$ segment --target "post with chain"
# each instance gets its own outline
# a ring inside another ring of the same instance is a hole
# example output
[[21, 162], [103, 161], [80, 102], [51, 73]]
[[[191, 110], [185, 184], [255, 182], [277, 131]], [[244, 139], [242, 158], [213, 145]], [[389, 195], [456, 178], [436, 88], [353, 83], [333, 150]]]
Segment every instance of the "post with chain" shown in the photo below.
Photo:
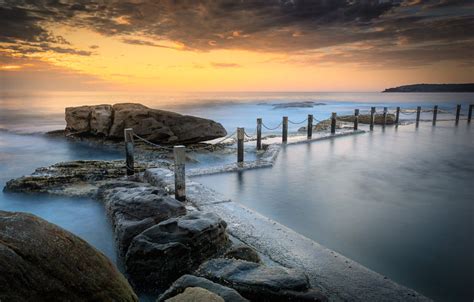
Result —
[[354, 131], [358, 130], [359, 116], [359, 109], [355, 109], [354, 114]]
[[283, 117], [282, 126], [282, 143], [285, 144], [287, 143], [288, 135], [288, 117], [286, 116]]
[[420, 126], [419, 125], [420, 118], [421, 112], [421, 106], [419, 106], [417, 107], [416, 120], [416, 127]]
[[240, 128], [237, 128], [237, 162], [239, 163], [243, 163], [244, 161], [244, 140], [245, 130], [246, 129], [238, 127]]
[[262, 118], [257, 118], [257, 140], [256, 144], [257, 150], [261, 150], [262, 149], [262, 145], [261, 141], [262, 137]]
[[186, 157], [185, 146], [179, 145], [178, 146], [174, 146], [173, 150], [174, 156], [174, 163], [175, 185], [175, 199], [179, 201], [186, 201], [186, 194], [185, 171], [185, 161]]
[[399, 122], [400, 112], [400, 107], [396, 107], [396, 111], [395, 124], [396, 125], [398, 126]]
[[307, 139], [311, 139], [312, 138], [313, 126], [313, 116], [312, 114], [308, 114], [307, 132]]
[[331, 134], [335, 134], [336, 130], [336, 123], [337, 113], [333, 112], [331, 116]]
[[439, 106], [435, 105], [433, 111], [433, 118], [432, 125], [435, 126], [436, 124], [437, 119], [438, 107]]
[[461, 107], [461, 106], [459, 103], [456, 108], [456, 113], [455, 124], [458, 125], [460, 117]]
[[383, 109], [383, 119], [382, 126], [384, 127], [386, 126], [387, 118], [387, 113], [388, 109], [389, 108], [385, 107]]
[[471, 105], [469, 105], [468, 115], [467, 122], [470, 123], [470, 121], [471, 123], [472, 113], [474, 106], [472, 103]]
[[133, 129], [131, 128], [128, 128], [124, 129], [125, 150], [126, 164], [126, 174], [129, 175], [134, 175], [134, 140]]
[[374, 127], [374, 123], [375, 115], [376, 108], [375, 107], [371, 107], [370, 123], [370, 131], [373, 131]]

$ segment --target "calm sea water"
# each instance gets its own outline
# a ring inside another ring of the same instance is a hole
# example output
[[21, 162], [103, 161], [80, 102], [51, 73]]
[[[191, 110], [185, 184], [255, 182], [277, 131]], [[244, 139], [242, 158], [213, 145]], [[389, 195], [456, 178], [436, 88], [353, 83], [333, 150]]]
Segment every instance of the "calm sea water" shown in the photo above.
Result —
[[[378, 127], [375, 133], [301, 146], [289, 147], [281, 153], [274, 168], [199, 179], [239, 201], [315, 240], [401, 283], [412, 287], [433, 298], [448, 301], [471, 301], [474, 296], [471, 287], [473, 283], [473, 225], [474, 216], [472, 203], [473, 151], [473, 131], [462, 122], [458, 127], [440, 122], [436, 128], [424, 124], [416, 131], [412, 125], [388, 128], [382, 133]], [[9, 179], [31, 173], [35, 168], [61, 161], [80, 159], [116, 159], [124, 156], [119, 152], [47, 137], [40, 133], [65, 127], [63, 107], [76, 105], [127, 102], [139, 102], [154, 108], [166, 109], [210, 118], [222, 123], [231, 134], [236, 127], [243, 126], [249, 134], [254, 132], [256, 117], [262, 117], [265, 124], [271, 127], [279, 123], [284, 114], [294, 121], [304, 120], [310, 112], [318, 119], [328, 118], [331, 112], [350, 115], [356, 107], [364, 112], [374, 105], [380, 111], [383, 106], [412, 109], [419, 105], [430, 110], [436, 103], [443, 110], [453, 112], [456, 104], [463, 104], [463, 119], [468, 104], [474, 101], [474, 94], [393, 94], [371, 93], [218, 93], [151, 95], [138, 95], [83, 93], [16, 94], [1, 92], [0, 100], [0, 187]], [[0, 193], [0, 210], [31, 212], [59, 225], [85, 239], [115, 261], [115, 251], [112, 232], [101, 204], [93, 200], [19, 194]], [[274, 109], [273, 104], [304, 101], [321, 102], [327, 104], [311, 108], [296, 108]], [[453, 114], [439, 114], [439, 119], [453, 119]], [[290, 131], [296, 131], [301, 125], [290, 124]], [[410, 121], [414, 115], [401, 115], [402, 119]], [[424, 113], [421, 119], [431, 119], [431, 113]], [[213, 164], [211, 156], [203, 165]]]

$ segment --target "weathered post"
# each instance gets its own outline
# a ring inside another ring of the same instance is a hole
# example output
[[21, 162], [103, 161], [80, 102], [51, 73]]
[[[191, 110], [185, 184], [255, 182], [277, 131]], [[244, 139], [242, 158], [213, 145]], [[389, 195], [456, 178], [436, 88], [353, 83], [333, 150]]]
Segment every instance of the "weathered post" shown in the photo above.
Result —
[[388, 108], [386, 107], [385, 107], [383, 109], [383, 127], [387, 126], [386, 125], [387, 115]]
[[416, 118], [416, 127], [420, 126], [419, 125], [420, 118], [421, 112], [421, 106], [419, 106], [417, 107]]
[[458, 125], [460, 117], [461, 106], [459, 103], [456, 108], [456, 113], [455, 124]]
[[471, 123], [472, 113], [474, 106], [472, 103], [471, 105], [469, 105], [468, 115], [467, 122], [470, 123], [470, 121]]
[[245, 132], [244, 128], [237, 128], [237, 161], [238, 163], [242, 163], [244, 160], [244, 138]]
[[399, 124], [400, 108], [401, 107], [396, 107], [396, 111], [395, 124], [397, 125]]
[[335, 134], [336, 130], [336, 123], [337, 113], [333, 112], [331, 116], [331, 134]]
[[282, 126], [282, 143], [287, 143], [288, 133], [288, 117], [286, 116], [283, 117]]
[[262, 148], [261, 140], [262, 138], [262, 118], [257, 118], [257, 150], [261, 150]]
[[359, 109], [355, 109], [354, 114], [354, 130], [358, 130], [358, 126], [359, 114]]
[[373, 131], [374, 127], [374, 123], [375, 115], [376, 108], [375, 107], [371, 107], [370, 125], [370, 131]]
[[185, 158], [186, 160], [185, 146], [180, 145], [178, 146], [174, 146], [173, 150], [174, 156], [174, 163], [175, 185], [175, 199], [179, 201], [186, 201], [186, 195], [185, 172]]
[[134, 146], [133, 129], [131, 128], [128, 128], [124, 129], [125, 148], [126, 158], [126, 174], [129, 175], [134, 175]]
[[307, 139], [311, 139], [312, 138], [313, 124], [313, 115], [311, 114], [308, 115], [307, 133]]
[[438, 106], [436, 105], [435, 104], [433, 111], [433, 120], [432, 125], [435, 126], [436, 124], [438, 110]]

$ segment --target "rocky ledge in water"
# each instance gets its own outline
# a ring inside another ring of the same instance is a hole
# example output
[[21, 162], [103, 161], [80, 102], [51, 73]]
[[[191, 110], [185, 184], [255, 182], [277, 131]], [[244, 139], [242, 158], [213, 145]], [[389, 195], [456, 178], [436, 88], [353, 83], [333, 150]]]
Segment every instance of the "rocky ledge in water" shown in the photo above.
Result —
[[[344, 123], [353, 123], [355, 119], [354, 115], [347, 115], [345, 116], [337, 116], [336, 121], [336, 129], [341, 129], [347, 127], [352, 128], [352, 125], [348, 126]], [[313, 131], [326, 131], [330, 130], [331, 124], [331, 119], [327, 119], [320, 122], [313, 126]], [[370, 114], [363, 114], [359, 116], [359, 124], [370, 124]], [[395, 114], [387, 114], [386, 119], [386, 125], [391, 125], [395, 124]], [[379, 125], [383, 125], [383, 114], [375, 114], [374, 119], [374, 124]], [[305, 132], [308, 127], [300, 127], [297, 132]]]
[[138, 301], [137, 297], [127, 281], [108, 259], [108, 258], [91, 246], [86, 242], [65, 230], [38, 217], [25, 213], [0, 211], [0, 301]]
[[[37, 169], [30, 175], [11, 180], [7, 182], [4, 188], [4, 192], [42, 193], [46, 193], [58, 195], [77, 196], [94, 196], [100, 186], [105, 184], [111, 180], [115, 181], [124, 177], [126, 173], [125, 162], [120, 160], [108, 161], [82, 160], [58, 163], [48, 167], [42, 167]], [[135, 163], [135, 170], [140, 173], [150, 166], [145, 164]]]
[[215, 139], [227, 135], [227, 132], [221, 124], [211, 120], [198, 117], [183, 115], [174, 112], [152, 109], [140, 104], [130, 103], [120, 103], [122, 104], [108, 105], [109, 104], [91, 106], [69, 107], [65, 109], [66, 129], [67, 135], [96, 136], [105, 138], [119, 140], [124, 138], [124, 128], [132, 128], [134, 133], [154, 143], [161, 144], [188, 144]]

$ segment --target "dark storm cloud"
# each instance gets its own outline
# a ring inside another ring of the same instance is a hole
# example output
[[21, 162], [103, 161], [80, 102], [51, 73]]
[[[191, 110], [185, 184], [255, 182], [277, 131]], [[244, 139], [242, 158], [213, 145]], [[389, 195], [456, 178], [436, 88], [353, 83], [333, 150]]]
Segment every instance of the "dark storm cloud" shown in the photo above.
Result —
[[[290, 52], [297, 53], [331, 47], [341, 47], [350, 43], [376, 44], [375, 50], [382, 60], [412, 62], [418, 59], [420, 52], [436, 49], [441, 52], [438, 57], [446, 60], [471, 59], [464, 45], [474, 47], [471, 31], [474, 18], [474, 6], [471, 1], [451, 0], [426, 1], [420, 0], [393, 1], [383, 0], [248, 0], [236, 1], [232, 0], [160, 1], [149, 0], [109, 1], [60, 1], [32, 0], [0, 1], [1, 6], [0, 21], [0, 41], [53, 42], [56, 38], [42, 28], [46, 22], [56, 22], [90, 29], [106, 35], [131, 36], [122, 40], [129, 44], [164, 47], [159, 40], [170, 40], [183, 44], [185, 50], [206, 51], [217, 49], [244, 49], [256, 51]], [[460, 44], [464, 46], [454, 49], [453, 47]], [[428, 49], [429, 44], [437, 47]]]

